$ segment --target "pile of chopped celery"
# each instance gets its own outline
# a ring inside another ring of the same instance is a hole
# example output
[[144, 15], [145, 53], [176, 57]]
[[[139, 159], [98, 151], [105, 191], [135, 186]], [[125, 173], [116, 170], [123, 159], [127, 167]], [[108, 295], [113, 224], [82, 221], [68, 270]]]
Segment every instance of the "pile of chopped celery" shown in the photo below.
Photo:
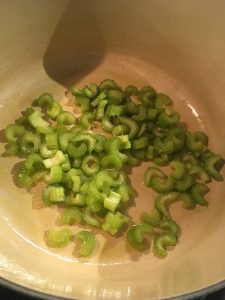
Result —
[[[124, 90], [112, 80], [103, 80], [99, 85], [93, 83], [81, 89], [73, 86], [70, 91], [74, 97], [75, 105], [79, 106], [82, 114], [78, 117], [68, 111], [64, 111], [62, 107], [49, 92], [42, 94], [14, 123], [7, 126], [5, 130], [7, 142], [5, 156], [18, 156], [25, 159], [17, 173], [17, 181], [20, 186], [29, 189], [42, 181], [46, 182], [42, 192], [42, 199], [45, 205], [50, 206], [57, 205], [64, 208], [59, 221], [68, 227], [61, 230], [53, 228], [47, 232], [47, 243], [49, 247], [65, 247], [73, 238], [73, 233], [69, 227], [78, 223], [101, 229], [112, 235], [126, 231], [126, 239], [131, 246], [140, 251], [147, 249], [152, 245], [153, 251], [158, 256], [163, 257], [167, 256], [167, 246], [174, 246], [179, 242], [180, 228], [170, 214], [168, 205], [176, 201], [180, 201], [184, 209], [193, 209], [196, 205], [207, 206], [208, 203], [204, 196], [210, 191], [207, 185], [211, 180], [222, 181], [223, 178], [219, 171], [223, 164], [222, 157], [210, 151], [208, 147], [208, 137], [203, 131], [191, 132], [181, 126], [180, 116], [173, 107], [173, 100], [168, 96], [157, 92], [150, 86], [145, 86], [140, 90], [133, 86], [127, 86]], [[144, 161], [152, 162], [143, 175], [145, 185], [155, 190], [158, 194], [154, 201], [154, 208], [149, 212], [143, 212], [140, 217], [140, 224], [133, 225], [131, 218], [124, 213], [125, 208], [130, 204], [134, 191], [129, 182], [126, 172], [125, 166], [136, 167]], [[80, 240], [81, 244], [78, 252], [79, 256], [88, 256], [94, 251], [96, 239], [93, 233], [83, 229], [75, 236], [75, 241]], [[169, 176], [163, 172], [160, 166], [169, 166], [171, 170]], [[99, 134], [99, 127], [108, 134]]]

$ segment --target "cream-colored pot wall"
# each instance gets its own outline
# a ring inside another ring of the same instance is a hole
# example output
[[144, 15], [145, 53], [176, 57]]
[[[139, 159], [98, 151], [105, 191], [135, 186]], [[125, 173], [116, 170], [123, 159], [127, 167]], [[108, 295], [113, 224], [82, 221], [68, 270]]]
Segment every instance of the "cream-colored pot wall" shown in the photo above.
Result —
[[[82, 85], [94, 81], [99, 82], [103, 79], [110, 78], [117, 80], [121, 85], [132, 84], [139, 86], [151, 84], [159, 91], [166, 93], [174, 99], [176, 109], [180, 112], [183, 121], [187, 122], [192, 130], [199, 129], [204, 130], [209, 135], [211, 148], [218, 153], [225, 154], [225, 132], [224, 128], [225, 110], [225, 2], [221, 0], [167, 0], [112, 1], [100, 0], [65, 1], [61, 0], [7, 0], [0, 0], [0, 129], [18, 117], [21, 110], [31, 103], [41, 92], [48, 91], [65, 102], [64, 91], [72, 84]], [[19, 160], [10, 158], [1, 158], [0, 189], [0, 276], [4, 279], [26, 287], [52, 295], [81, 299], [163, 299], [195, 292], [225, 280], [225, 203], [224, 199], [225, 189], [224, 183], [211, 184], [211, 191], [207, 198], [210, 203], [208, 210], [203, 207], [199, 207], [192, 211], [185, 211], [177, 204], [173, 205], [172, 214], [181, 226], [182, 232], [179, 244], [165, 259], [158, 259], [149, 252], [138, 254], [127, 249], [122, 239], [110, 238], [97, 234], [99, 242], [96, 251], [91, 259], [79, 259], [72, 255], [74, 244], [63, 250], [50, 250], [43, 241], [43, 232], [55, 224], [58, 209], [40, 208], [40, 190], [34, 190], [31, 194], [15, 186], [11, 172], [13, 165]], [[145, 187], [142, 181], [145, 166], [133, 169], [131, 180], [140, 193], [136, 199], [136, 206], [131, 207], [130, 212], [136, 221], [140, 211], [149, 210], [153, 204], [154, 193]], [[0, 152], [5, 151], [2, 143]]]

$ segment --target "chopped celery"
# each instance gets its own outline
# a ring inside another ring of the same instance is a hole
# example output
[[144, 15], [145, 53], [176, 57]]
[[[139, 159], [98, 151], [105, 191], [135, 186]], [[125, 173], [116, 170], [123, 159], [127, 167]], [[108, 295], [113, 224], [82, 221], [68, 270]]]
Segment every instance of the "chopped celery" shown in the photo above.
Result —
[[116, 212], [114, 215], [112, 212], [108, 212], [108, 214], [106, 215], [104, 224], [102, 224], [102, 228], [103, 230], [108, 232], [112, 235], [114, 235], [122, 228], [124, 224], [128, 223], [129, 218], [121, 213], [120, 212]]
[[42, 191], [42, 198], [43, 202], [47, 205], [52, 205], [50, 204], [65, 202], [65, 191], [63, 187], [55, 185], [49, 185], [45, 187], [44, 188]]
[[57, 151], [54, 157], [43, 160], [43, 162], [46, 168], [50, 168], [55, 165], [59, 165], [65, 162], [66, 160], [66, 158], [64, 154], [60, 149], [59, 151]]
[[[222, 181], [224, 177], [220, 171], [225, 161], [222, 156], [214, 153], [210, 150], [208, 136], [202, 131], [193, 132], [183, 127], [180, 121], [180, 114], [175, 110], [172, 99], [166, 95], [158, 92], [148, 84], [140, 89], [130, 85], [123, 89], [113, 80], [107, 79], [98, 84], [92, 83], [81, 88], [73, 87], [69, 90], [75, 98], [75, 104], [80, 106], [81, 114], [79, 118], [72, 112], [64, 110], [51, 94], [44, 93], [28, 107], [14, 123], [7, 126], [4, 132], [7, 143], [4, 156], [13, 156], [24, 157], [24, 161], [21, 167], [15, 172], [15, 177], [21, 187], [29, 189], [41, 181], [47, 184], [42, 190], [42, 200], [47, 206], [55, 205], [63, 209], [60, 220], [62, 225], [72, 225], [76, 223], [93, 226], [103, 230], [112, 235], [116, 235], [128, 223], [129, 218], [118, 210], [126, 211], [135, 189], [130, 185], [127, 174], [132, 174], [132, 167], [140, 165], [145, 162], [150, 162], [144, 173], [144, 184], [158, 193], [154, 201], [154, 206], [150, 212], [143, 212], [140, 217], [142, 223], [133, 226], [128, 230], [126, 237], [130, 245], [137, 250], [142, 251], [149, 247], [152, 241], [154, 253], [163, 258], [167, 255], [167, 246], [177, 245], [180, 229], [173, 219], [170, 213], [170, 204], [179, 201], [184, 209], [193, 209], [198, 205], [209, 206], [205, 196], [209, 191], [208, 183], [213, 180]], [[47, 242], [50, 247], [64, 247], [72, 237], [72, 233], [67, 229], [59, 231], [52, 229], [47, 232]], [[91, 254], [95, 246], [96, 240], [94, 235], [87, 231], [82, 231], [77, 234], [76, 239], [82, 242], [78, 250], [79, 256], [87, 256]], [[160, 167], [169, 166], [172, 170], [168, 172]], [[154, 239], [146, 239], [146, 235], [154, 235]], [[139, 168], [137, 180], [142, 180]], [[98, 133], [102, 130], [106, 131], [105, 135]]]
[[76, 236], [77, 239], [83, 242], [80, 247], [79, 251], [78, 252], [80, 256], [84, 256], [85, 257], [90, 255], [93, 251], [95, 247], [96, 243], [96, 239], [94, 235], [90, 232], [86, 231], [82, 230], [84, 231], [80, 231]]
[[75, 223], [80, 223], [82, 219], [82, 215], [80, 209], [76, 207], [72, 207], [64, 210], [61, 215], [60, 221], [62, 225], [73, 225]]
[[70, 241], [72, 237], [72, 233], [67, 227], [66, 229], [60, 230], [59, 231], [55, 229], [51, 229], [48, 231], [47, 232], [47, 245], [52, 248], [58, 248], [65, 247]]
[[28, 116], [28, 120], [31, 125], [35, 128], [42, 127], [44, 128], [50, 126], [50, 124], [42, 118], [41, 113], [39, 111], [35, 111], [30, 115]]
[[104, 207], [108, 209], [113, 212], [116, 210], [119, 204], [121, 199], [121, 195], [112, 191], [111, 191], [109, 195], [109, 196], [104, 199]]

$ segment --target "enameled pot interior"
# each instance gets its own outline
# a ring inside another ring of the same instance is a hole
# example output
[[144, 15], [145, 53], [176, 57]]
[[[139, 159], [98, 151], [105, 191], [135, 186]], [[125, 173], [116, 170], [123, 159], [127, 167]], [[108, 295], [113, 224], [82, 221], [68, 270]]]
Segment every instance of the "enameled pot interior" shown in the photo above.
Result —
[[[225, 103], [223, 98], [225, 93], [225, 47], [224, 30], [225, 22], [223, 16], [225, 5], [222, 1], [184, 1], [172, 0], [168, 2], [159, 0], [123, 1], [84, 0], [80, 1], [53, 0], [49, 1], [22, 0], [18, 2], [11, 1], [1, 1], [0, 24], [0, 62], [1, 66], [0, 77], [1, 84], [0, 95], [0, 130], [18, 117], [20, 112], [44, 91], [50, 92], [69, 109], [73, 110], [72, 101], [67, 99], [65, 92], [73, 83], [80, 87], [93, 81], [98, 83], [105, 78], [115, 79], [123, 88], [128, 84], [140, 86], [150, 84], [159, 91], [171, 96], [183, 122], [186, 122], [191, 130], [204, 130], [209, 136], [211, 150], [217, 153], [225, 154], [225, 130], [224, 132]], [[130, 249], [122, 238], [114, 238], [96, 231], [99, 242], [93, 256], [89, 259], [80, 259], [74, 256], [74, 243], [70, 244], [66, 249], [58, 250], [49, 249], [44, 243], [43, 234], [50, 227], [54, 226], [59, 213], [57, 209], [47, 208], [42, 206], [40, 188], [34, 189], [29, 193], [15, 185], [12, 174], [13, 166], [20, 161], [14, 158], [1, 158], [0, 219], [0, 276], [14, 283], [53, 295], [69, 298], [86, 299], [163, 299], [194, 292], [225, 280], [224, 240], [225, 220], [224, 183], [212, 183], [208, 194], [209, 208], [199, 207], [192, 211], [183, 210], [178, 202], [171, 207], [172, 216], [181, 225], [182, 233], [179, 244], [171, 251], [166, 259], [158, 259], [149, 251], [138, 253]], [[129, 176], [138, 193], [130, 207], [129, 211], [136, 222], [141, 211], [149, 211], [153, 205], [154, 193], [143, 185], [143, 172], [150, 163], [146, 163], [133, 169]], [[77, 232], [80, 227], [72, 226], [73, 231]], [[0, 151], [4, 153], [4, 147], [1, 142]]]

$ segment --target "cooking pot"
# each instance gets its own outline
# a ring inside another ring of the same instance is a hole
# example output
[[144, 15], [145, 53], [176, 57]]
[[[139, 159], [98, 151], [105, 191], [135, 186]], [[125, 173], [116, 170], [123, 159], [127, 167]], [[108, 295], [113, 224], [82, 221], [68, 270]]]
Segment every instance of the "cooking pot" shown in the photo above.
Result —
[[[139, 87], [149, 84], [173, 98], [175, 107], [181, 115], [181, 119], [188, 124], [191, 130], [202, 130], [209, 135], [211, 149], [217, 153], [225, 154], [225, 132], [224, 128], [225, 110], [225, 40], [224, 36], [225, 24], [224, 14], [225, 2], [220, 0], [194, 0], [184, 1], [142, 0], [136, 1], [120, 0], [114, 1], [94, 0], [71, 1], [65, 0], [35, 0], [5, 1], [1, 0], [0, 21], [0, 128], [2, 129], [17, 118], [20, 112], [42, 93], [46, 91], [53, 93], [58, 100], [67, 103], [65, 90], [74, 84], [80, 87], [93, 81], [98, 83], [105, 78], [115, 79], [122, 87], [131, 84]], [[72, 254], [74, 246], [72, 242], [67, 248], [59, 250], [49, 249], [44, 242], [43, 233], [50, 227], [55, 225], [57, 209], [41, 207], [41, 195], [39, 189], [29, 192], [16, 186], [12, 176], [14, 165], [20, 161], [15, 158], [1, 158], [0, 203], [0, 271], [1, 283], [20, 291], [46, 299], [57, 297], [77, 299], [164, 299], [172, 298], [185, 299], [211, 292], [225, 286], [225, 239], [225, 188], [224, 183], [211, 183], [208, 196], [209, 208], [199, 207], [191, 211], [182, 210], [180, 203], [172, 204], [171, 212], [175, 219], [181, 226], [182, 234], [178, 244], [165, 259], [159, 259], [148, 251], [141, 253], [128, 249], [122, 238], [117, 238], [97, 233], [98, 245], [94, 255], [90, 259], [78, 258]], [[154, 193], [143, 185], [143, 173], [148, 163], [133, 169], [130, 178], [138, 193], [129, 212], [137, 222], [140, 212], [150, 210], [153, 205]], [[5, 152], [2, 142], [0, 152]]]

